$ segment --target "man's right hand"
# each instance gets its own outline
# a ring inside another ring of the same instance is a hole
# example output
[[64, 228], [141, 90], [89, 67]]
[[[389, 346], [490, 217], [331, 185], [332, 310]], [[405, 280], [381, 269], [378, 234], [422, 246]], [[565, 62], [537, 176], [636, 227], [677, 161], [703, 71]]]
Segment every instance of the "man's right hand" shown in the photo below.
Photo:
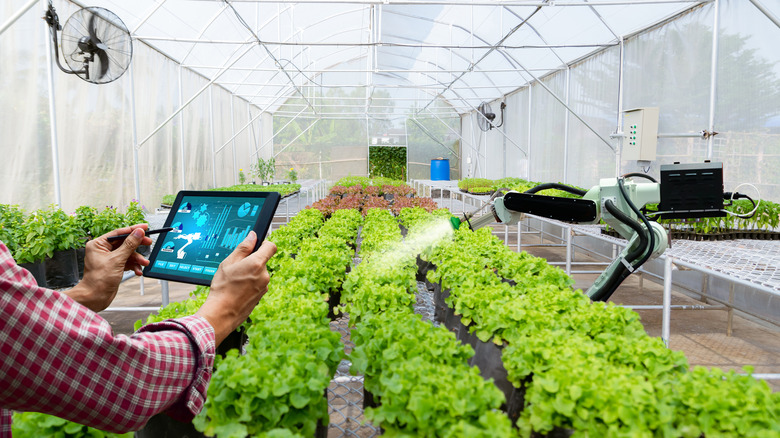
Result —
[[211, 324], [215, 331], [216, 342], [217, 346], [233, 331], [248, 318], [250, 314], [267, 290], [270, 279], [266, 266], [267, 261], [276, 253], [277, 247], [271, 242], [266, 240], [256, 252], [252, 252], [257, 240], [256, 234], [252, 231], [240, 245], [220, 264], [219, 268], [212, 281], [211, 288], [208, 298], [196, 314], [203, 317]]

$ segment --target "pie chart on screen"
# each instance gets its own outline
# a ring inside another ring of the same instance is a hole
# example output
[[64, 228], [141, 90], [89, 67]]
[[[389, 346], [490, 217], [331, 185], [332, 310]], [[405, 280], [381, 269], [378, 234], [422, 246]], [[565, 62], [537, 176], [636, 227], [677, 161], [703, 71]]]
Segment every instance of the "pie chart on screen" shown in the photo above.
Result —
[[238, 217], [244, 217], [248, 215], [250, 213], [252, 206], [249, 202], [245, 202], [244, 204], [239, 207], [237, 213]]

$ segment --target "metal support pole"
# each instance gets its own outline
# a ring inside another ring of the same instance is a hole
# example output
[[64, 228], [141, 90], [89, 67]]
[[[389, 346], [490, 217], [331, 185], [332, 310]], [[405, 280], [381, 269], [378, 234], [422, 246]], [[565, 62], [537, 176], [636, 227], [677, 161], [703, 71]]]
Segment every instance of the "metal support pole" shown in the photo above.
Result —
[[[180, 162], [181, 167], [180, 171], [181, 181], [181, 188], [182, 190], [186, 189], [185, 160], [184, 137], [184, 118], [181, 111], [176, 114], [179, 116], [179, 140], [181, 157]], [[179, 106], [183, 108], [182, 104], [183, 98], [182, 94], [183, 92], [182, 79], [183, 81], [182, 75], [183, 67], [179, 64], [178, 77], [178, 100]]]
[[517, 221], [517, 239], [516, 250], [519, 254], [521, 251], [521, 221]]
[[733, 304], [735, 292], [735, 288], [734, 283], [731, 283], [730, 286], [728, 306], [728, 317], [727, 334], [728, 338], [732, 336], [733, 322], [733, 317], [734, 311]]
[[572, 242], [573, 230], [571, 226], [565, 227], [566, 233], [566, 264], [565, 271], [567, 275], [571, 275], [572, 255]]
[[[209, 87], [209, 113], [210, 135], [211, 150], [212, 162], [212, 183], [214, 188], [218, 187], [217, 186], [216, 177], [216, 163], [215, 140], [214, 120], [213, 107], [213, 87]], [[235, 177], [235, 171], [234, 173], [234, 179]]]
[[753, 5], [758, 9], [769, 19], [778, 27], [780, 28], [780, 19], [776, 16], [758, 0], [750, 0]]
[[[134, 74], [133, 62], [131, 62], [129, 66], [130, 95], [131, 103], [132, 140], [133, 144], [133, 159], [134, 179], [135, 199], [141, 201], [140, 186], [139, 155], [137, 144], [138, 140], [137, 133], [136, 101], [135, 97]], [[143, 296], [143, 279], [141, 285], [141, 293]]]
[[662, 325], [662, 340], [667, 348], [669, 347], [670, 335], [670, 319], [672, 283], [672, 271], [673, 257], [667, 256], [664, 261], [664, 283], [663, 302]]
[[[719, 39], [719, 0], [714, 0], [714, 17], [711, 62], [710, 106], [709, 107], [709, 132], [714, 132], [716, 98], [718, 61]], [[707, 159], [712, 159], [713, 155], [713, 150], [714, 136], [709, 136], [707, 142]]]
[[53, 42], [50, 37], [46, 28], [42, 26], [45, 30], [47, 69], [47, 74], [49, 89], [49, 103], [50, 125], [51, 146], [52, 156], [53, 178], [55, 193], [55, 202], [58, 206], [62, 207], [60, 179], [59, 170], [58, 147], [56, 120], [55, 93], [54, 88], [54, 69], [52, 53], [52, 46]]
[[[9, 28], [15, 22], [37, 3], [38, 3], [38, 0], [31, 0], [18, 11], [14, 14], [0, 26], [0, 35]], [[48, 33], [48, 27], [47, 30]]]
[[170, 301], [169, 298], [169, 285], [167, 280], [161, 280], [162, 302], [162, 306], [164, 306], [168, 305]]

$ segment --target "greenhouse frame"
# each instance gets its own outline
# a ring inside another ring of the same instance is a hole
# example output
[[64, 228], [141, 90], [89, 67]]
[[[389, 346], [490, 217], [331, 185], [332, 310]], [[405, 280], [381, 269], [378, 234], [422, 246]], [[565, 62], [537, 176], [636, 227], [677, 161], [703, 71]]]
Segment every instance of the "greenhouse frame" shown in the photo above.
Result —
[[[31, 231], [45, 221], [90, 221], [78, 237], [83, 277], [84, 241], [139, 221], [161, 230], [148, 251], [153, 259], [166, 250], [180, 259], [200, 244], [201, 233], [180, 247], [165, 236], [184, 230], [174, 215], [194, 211], [182, 191], [280, 192], [267, 237], [279, 250], [262, 268], [270, 273], [269, 291], [219, 355], [202, 412], [183, 430], [159, 413], [135, 437], [179, 436], [356, 437], [392, 436], [465, 437], [650, 436], [780, 436], [780, 10], [779, 0], [45, 0], [0, 0], [0, 156], [6, 157], [0, 201], [0, 242], [41, 286], [63, 292], [77, 283], [44, 286], [43, 237]], [[148, 324], [192, 314], [206, 299], [211, 277], [198, 283], [154, 274], [152, 266], [139, 278], [126, 271], [113, 304], [99, 313], [122, 336]], [[233, 252], [252, 227], [226, 229], [223, 215], [201, 216], [210, 255]], [[72, 423], [55, 424], [42, 414], [15, 412], [13, 418], [15, 438], [42, 426], [76, 430]], [[161, 269], [190, 271], [171, 256]], [[247, 201], [236, 215], [255, 215]], [[692, 207], [669, 206], [673, 196]], [[84, 426], [83, 437], [103, 433]], [[30, 266], [41, 262], [41, 278]]]

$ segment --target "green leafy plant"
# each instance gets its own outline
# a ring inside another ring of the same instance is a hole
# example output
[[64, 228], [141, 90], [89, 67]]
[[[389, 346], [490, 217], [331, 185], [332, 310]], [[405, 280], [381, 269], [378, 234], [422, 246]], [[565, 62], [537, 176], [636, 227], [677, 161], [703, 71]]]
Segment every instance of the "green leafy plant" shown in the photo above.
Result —
[[238, 178], [239, 185], [243, 185], [246, 184], [246, 176], [244, 173], [243, 169], [239, 169]]
[[252, 175], [259, 179], [259, 180], [263, 182], [268, 181], [272, 181], [274, 177], [276, 172], [275, 165], [275, 158], [272, 157], [267, 160], [262, 158], [258, 158], [256, 163], [253, 164], [251, 169]]
[[90, 233], [95, 238], [114, 230], [125, 226], [126, 222], [125, 216], [114, 207], [108, 206], [94, 216]]
[[19, 244], [25, 219], [25, 213], [23, 209], [17, 205], [0, 204], [0, 239], [9, 249], [14, 254]]
[[124, 222], [126, 226], [129, 226], [138, 224], [147, 223], [146, 219], [145, 214], [141, 205], [137, 200], [132, 200], [128, 206], [125, 215], [125, 220]]
[[400, 180], [406, 180], [407, 151], [405, 147], [373, 146], [369, 146], [369, 175], [373, 177], [385, 177]]
[[70, 438], [81, 438], [85, 437], [96, 438], [132, 438], [133, 433], [118, 434], [106, 432], [66, 420], [58, 417], [40, 413], [30, 412], [14, 412], [12, 418], [12, 435], [16, 438], [34, 438], [47, 437]]
[[294, 183], [296, 182], [298, 178], [298, 174], [296, 170], [295, 169], [291, 167], [287, 173], [287, 176], [290, 181]]

